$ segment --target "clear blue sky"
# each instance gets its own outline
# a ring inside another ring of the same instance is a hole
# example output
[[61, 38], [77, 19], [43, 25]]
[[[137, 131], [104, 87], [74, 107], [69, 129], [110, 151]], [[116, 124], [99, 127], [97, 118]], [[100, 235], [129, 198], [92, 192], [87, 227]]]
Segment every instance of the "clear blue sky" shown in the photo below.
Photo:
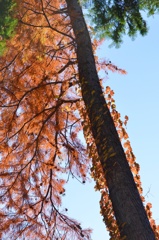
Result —
[[[125, 76], [117, 74], [109, 74], [109, 78], [105, 84], [110, 85], [115, 92], [115, 97], [117, 109], [122, 115], [122, 117], [128, 114], [129, 118], [127, 129], [133, 149], [134, 153], [141, 168], [140, 173], [145, 195], [147, 202], [151, 202], [153, 206], [153, 217], [159, 225], [159, 140], [159, 15], [154, 18], [149, 18], [148, 21], [150, 28], [148, 35], [144, 37], [139, 36], [133, 41], [126, 36], [123, 43], [119, 49], [107, 47], [110, 43], [109, 41], [105, 41], [98, 53], [99, 56], [110, 60], [119, 67], [124, 69], [129, 73]], [[83, 227], [89, 227], [93, 229], [92, 240], [108, 240], [110, 236], [106, 232], [105, 227], [99, 212], [99, 204], [100, 194], [94, 191], [94, 182], [83, 185], [74, 180], [70, 182], [67, 188], [66, 195], [63, 200], [64, 206], [68, 208], [68, 214], [81, 222]]]

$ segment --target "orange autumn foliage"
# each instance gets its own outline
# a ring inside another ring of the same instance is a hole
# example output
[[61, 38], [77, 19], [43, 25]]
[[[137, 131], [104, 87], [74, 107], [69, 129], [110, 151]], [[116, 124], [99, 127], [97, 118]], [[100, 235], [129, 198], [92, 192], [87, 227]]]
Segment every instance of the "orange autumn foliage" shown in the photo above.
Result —
[[85, 181], [90, 161], [86, 155], [86, 151], [78, 137], [78, 133], [81, 129], [81, 125], [79, 115], [76, 108], [76, 103], [81, 99], [76, 93], [78, 82], [76, 53], [74, 37], [72, 31], [63, 1], [31, 1], [19, 1], [17, 13], [20, 22], [15, 37], [8, 42], [8, 50], [5, 55], [0, 60], [0, 121], [1, 119], [0, 128], [0, 176], [1, 180], [0, 185], [0, 201], [1, 205], [0, 214], [1, 218], [0, 223], [0, 238], [6, 237], [11, 238], [23, 237], [26, 239], [53, 239], [77, 239], [90, 238], [90, 229], [82, 229], [78, 222], [68, 217], [67, 212], [61, 208], [61, 198], [65, 191], [65, 184], [72, 175]]
[[[92, 175], [96, 182], [96, 188], [100, 190], [102, 195], [101, 202], [101, 212], [109, 230], [112, 238], [119, 237], [119, 233], [109, 197], [109, 193], [98, 158], [94, 142], [89, 129], [89, 122], [81, 96], [78, 75], [76, 52], [76, 45], [66, 7], [65, 1], [46, 0], [33, 0], [25, 1], [18, 1], [17, 15], [19, 23], [15, 37], [7, 43], [8, 49], [6, 53], [0, 60], [0, 179], [0, 237], [14, 238], [37, 239], [90, 239], [91, 229], [82, 229], [79, 223], [68, 216], [66, 209], [62, 207], [62, 197], [65, 193], [65, 185], [72, 176], [85, 183], [92, 162]], [[116, 111], [113, 97], [113, 91], [107, 87], [106, 91], [108, 103], [121, 140], [125, 139], [124, 145], [127, 157], [134, 175], [135, 180], [142, 195], [140, 178], [138, 174], [139, 167], [136, 163], [127, 134], [123, 126], [129, 120], [126, 116], [124, 123], [120, 120], [120, 114]], [[100, 61], [96, 58], [97, 69], [116, 71], [125, 74], [125, 72], [109, 62]], [[88, 152], [79, 139], [79, 132], [84, 129]], [[95, 50], [99, 43], [95, 40], [93, 44]], [[150, 206], [146, 208], [150, 216]], [[156, 226], [153, 221], [151, 225]]]

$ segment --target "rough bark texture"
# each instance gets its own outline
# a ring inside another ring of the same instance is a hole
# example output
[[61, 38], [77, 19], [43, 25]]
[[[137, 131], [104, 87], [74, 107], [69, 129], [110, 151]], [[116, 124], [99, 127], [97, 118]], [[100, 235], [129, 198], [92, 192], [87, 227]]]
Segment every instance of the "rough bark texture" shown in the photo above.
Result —
[[122, 238], [126, 235], [126, 239], [131, 240], [154, 240], [155, 238], [154, 234], [151, 228], [136, 186], [130, 169], [122, 147], [115, 127], [108, 108], [107, 106], [100, 86], [95, 64], [90, 37], [86, 26], [81, 8], [77, 0], [66, 0], [68, 8], [68, 12], [70, 17], [76, 40], [77, 46], [77, 53], [79, 73], [80, 83], [81, 83], [83, 99], [85, 103], [90, 121], [93, 135], [97, 148], [100, 159], [108, 186], [113, 207]]

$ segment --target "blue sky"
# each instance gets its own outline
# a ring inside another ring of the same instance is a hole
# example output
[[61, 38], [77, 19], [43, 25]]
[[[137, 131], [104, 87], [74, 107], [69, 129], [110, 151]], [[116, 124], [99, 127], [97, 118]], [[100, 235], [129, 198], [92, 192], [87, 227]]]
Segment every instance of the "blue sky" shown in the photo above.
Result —
[[[115, 97], [117, 109], [123, 117], [128, 114], [129, 118], [127, 129], [133, 149], [133, 151], [141, 168], [140, 173], [143, 187], [147, 202], [151, 202], [153, 206], [153, 217], [159, 225], [159, 152], [158, 154], [159, 146], [159, 14], [153, 18], [149, 18], [148, 23], [150, 28], [147, 36], [143, 37], [139, 36], [133, 42], [129, 37], [124, 37], [124, 41], [119, 49], [107, 47], [111, 43], [106, 40], [100, 48], [98, 52], [98, 56], [109, 60], [117, 66], [126, 70], [128, 74], [125, 76], [114, 73], [109, 73], [109, 78], [106, 82], [115, 92]], [[70, 182], [67, 187], [66, 196], [63, 203], [68, 209], [68, 214], [81, 222], [83, 227], [89, 227], [93, 229], [92, 240], [108, 240], [110, 236], [106, 232], [105, 227], [99, 212], [99, 204], [100, 194], [94, 191], [94, 183], [93, 182], [82, 185], [75, 180]]]

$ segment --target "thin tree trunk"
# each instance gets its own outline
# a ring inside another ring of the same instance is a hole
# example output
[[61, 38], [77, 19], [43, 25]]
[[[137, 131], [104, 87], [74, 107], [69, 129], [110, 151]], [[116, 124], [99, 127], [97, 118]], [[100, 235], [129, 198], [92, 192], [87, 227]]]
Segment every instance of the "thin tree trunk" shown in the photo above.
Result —
[[122, 237], [126, 236], [128, 240], [152, 240], [156, 239], [152, 230], [135, 183], [123, 149], [115, 127], [105, 100], [102, 91], [96, 69], [95, 64], [90, 37], [88, 31], [79, 2], [78, 0], [66, 0], [68, 9], [68, 13], [70, 17], [76, 40], [77, 46], [77, 54], [79, 73], [79, 77], [82, 90], [82, 94], [90, 121], [93, 135], [97, 147], [98, 153], [108, 186], [111, 200], [113, 205], [113, 209], [115, 214], [120, 231]]

